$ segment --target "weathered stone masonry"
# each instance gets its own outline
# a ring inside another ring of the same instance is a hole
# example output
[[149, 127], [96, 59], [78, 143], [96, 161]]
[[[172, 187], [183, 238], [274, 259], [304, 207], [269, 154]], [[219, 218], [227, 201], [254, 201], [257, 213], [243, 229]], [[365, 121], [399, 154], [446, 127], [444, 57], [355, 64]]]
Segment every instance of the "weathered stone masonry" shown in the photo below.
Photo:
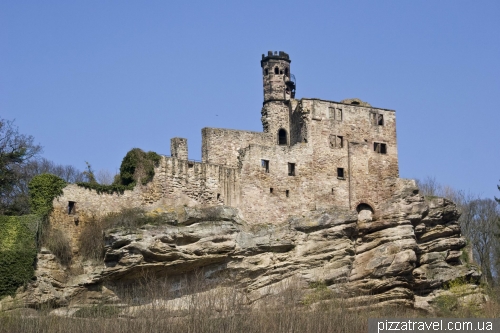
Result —
[[[72, 185], [65, 188], [62, 196], [55, 199], [52, 221], [75, 236], [90, 217], [117, 211], [125, 207], [143, 207], [149, 211], [157, 208], [168, 209], [178, 206], [202, 206], [225, 205], [238, 208], [242, 218], [249, 223], [282, 223], [291, 215], [300, 215], [308, 211], [323, 208], [339, 207], [353, 210], [364, 208], [376, 213], [379, 205], [392, 196], [399, 179], [395, 114], [393, 110], [376, 108], [358, 99], [351, 99], [338, 102], [316, 99], [295, 99], [296, 84], [290, 68], [291, 61], [288, 54], [280, 51], [263, 55], [261, 61], [263, 80], [264, 101], [261, 113], [263, 132], [257, 132], [211, 128], [202, 128], [202, 163], [188, 160], [187, 139], [175, 138], [171, 139], [171, 157], [163, 156], [150, 183], [123, 194], [101, 194]], [[68, 211], [69, 202], [73, 202], [76, 208], [72, 213]]]

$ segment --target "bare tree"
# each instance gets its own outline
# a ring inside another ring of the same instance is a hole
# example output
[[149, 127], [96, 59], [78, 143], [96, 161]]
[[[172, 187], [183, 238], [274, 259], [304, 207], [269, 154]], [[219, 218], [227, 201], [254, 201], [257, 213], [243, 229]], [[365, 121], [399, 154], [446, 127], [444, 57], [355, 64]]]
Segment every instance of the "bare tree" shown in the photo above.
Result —
[[97, 174], [96, 179], [99, 184], [105, 185], [109, 185], [113, 183], [115, 176], [111, 174], [111, 173], [109, 170], [105, 169], [100, 169]]
[[19, 172], [20, 168], [24, 167], [29, 161], [33, 159], [42, 151], [42, 147], [34, 143], [34, 139], [32, 136], [19, 133], [17, 126], [14, 125], [14, 121], [5, 120], [0, 118], [0, 214], [11, 214], [16, 213], [17, 209], [15, 208], [17, 205], [16, 194], [18, 191], [18, 182], [21, 176]]
[[427, 176], [424, 180], [416, 179], [417, 186], [418, 186], [420, 190], [420, 194], [424, 195], [425, 196], [439, 196], [442, 190], [442, 186], [438, 183], [435, 177]]
[[495, 277], [499, 277], [500, 271], [500, 211], [499, 206], [495, 200], [481, 198], [473, 193], [456, 190], [448, 186], [443, 186], [436, 181], [434, 177], [428, 177], [422, 181], [417, 180], [421, 194], [428, 196], [442, 196], [454, 202], [461, 214], [459, 221], [461, 228], [462, 234], [469, 242], [471, 259], [480, 266], [483, 273], [483, 281], [490, 283], [495, 282]]
[[498, 239], [494, 235], [498, 233], [498, 219], [500, 215], [500, 211], [496, 202], [491, 199], [480, 199], [470, 202], [470, 211], [469, 213], [470, 219], [467, 231], [467, 235], [471, 242], [475, 259], [481, 267], [483, 274], [483, 278], [486, 282], [490, 283], [494, 282], [493, 277], [497, 274], [495, 264], [497, 260]]

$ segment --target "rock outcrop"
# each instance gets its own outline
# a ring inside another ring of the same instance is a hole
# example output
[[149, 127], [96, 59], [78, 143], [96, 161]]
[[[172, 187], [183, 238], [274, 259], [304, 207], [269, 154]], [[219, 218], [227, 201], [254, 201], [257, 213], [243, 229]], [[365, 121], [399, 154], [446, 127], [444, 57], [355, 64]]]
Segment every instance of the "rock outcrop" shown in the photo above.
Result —
[[356, 302], [356, 306], [374, 306], [401, 305], [432, 311], [432, 300], [441, 293], [445, 283], [461, 278], [472, 286], [481, 277], [474, 267], [464, 262], [462, 251], [466, 244], [457, 221], [459, 216], [454, 203], [442, 198], [425, 198], [419, 194], [413, 181], [403, 181], [393, 198], [376, 212], [368, 210], [352, 211], [333, 208], [290, 217], [286, 223], [278, 226], [273, 224], [249, 225], [239, 218], [237, 210], [221, 206], [204, 209], [185, 208], [161, 216], [163, 223], [134, 229], [120, 228], [105, 231], [106, 250], [104, 264], [85, 263], [78, 270], [61, 268], [54, 256], [45, 250], [39, 254], [35, 281], [13, 298], [2, 299], [1, 306], [6, 310], [21, 306], [37, 307], [46, 304], [58, 307], [72, 307], [95, 303], [120, 303], [120, 297], [115, 289], [121, 284], [133, 283], [144, 274], [172, 277], [193, 274], [203, 268], [203, 279], [233, 284], [245, 291], [249, 304], [266, 297], [275, 285], [294, 278], [305, 286], [321, 282], [333, 292]]

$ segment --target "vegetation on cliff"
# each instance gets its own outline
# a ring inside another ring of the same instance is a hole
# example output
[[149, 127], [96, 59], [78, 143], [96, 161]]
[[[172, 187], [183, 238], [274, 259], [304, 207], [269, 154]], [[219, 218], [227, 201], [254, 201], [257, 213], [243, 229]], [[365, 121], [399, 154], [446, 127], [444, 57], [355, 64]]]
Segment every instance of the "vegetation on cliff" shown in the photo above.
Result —
[[40, 217], [35, 215], [15, 216], [6, 216], [0, 215], [0, 298], [7, 295], [12, 295], [16, 292], [17, 288], [28, 282], [33, 277], [37, 250], [36, 239], [36, 234], [41, 221]]

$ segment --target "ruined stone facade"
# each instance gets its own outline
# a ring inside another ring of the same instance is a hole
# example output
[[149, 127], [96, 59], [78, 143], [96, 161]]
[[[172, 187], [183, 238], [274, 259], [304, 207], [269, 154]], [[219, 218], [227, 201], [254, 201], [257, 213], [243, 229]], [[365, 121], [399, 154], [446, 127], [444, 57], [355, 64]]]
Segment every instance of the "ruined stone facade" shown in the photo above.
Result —
[[72, 185], [65, 188], [64, 194], [54, 201], [53, 223], [61, 224], [74, 236], [78, 231], [78, 224], [84, 223], [89, 216], [101, 215], [128, 207], [143, 207], [149, 210], [180, 206], [204, 206], [223, 205], [238, 208], [242, 218], [249, 223], [282, 223], [291, 215], [301, 215], [308, 211], [336, 207], [353, 210], [367, 209], [376, 214], [379, 205], [391, 197], [399, 180], [395, 114], [393, 110], [377, 108], [357, 99], [344, 100], [340, 102], [309, 98], [295, 99], [295, 81], [291, 71], [289, 55], [280, 51], [263, 55], [261, 60], [264, 94], [264, 101], [261, 113], [263, 132], [257, 132], [211, 128], [202, 128], [202, 162], [188, 160], [187, 139], [173, 138], [171, 142], [171, 156], [163, 156], [150, 183], [123, 194], [101, 194]]

